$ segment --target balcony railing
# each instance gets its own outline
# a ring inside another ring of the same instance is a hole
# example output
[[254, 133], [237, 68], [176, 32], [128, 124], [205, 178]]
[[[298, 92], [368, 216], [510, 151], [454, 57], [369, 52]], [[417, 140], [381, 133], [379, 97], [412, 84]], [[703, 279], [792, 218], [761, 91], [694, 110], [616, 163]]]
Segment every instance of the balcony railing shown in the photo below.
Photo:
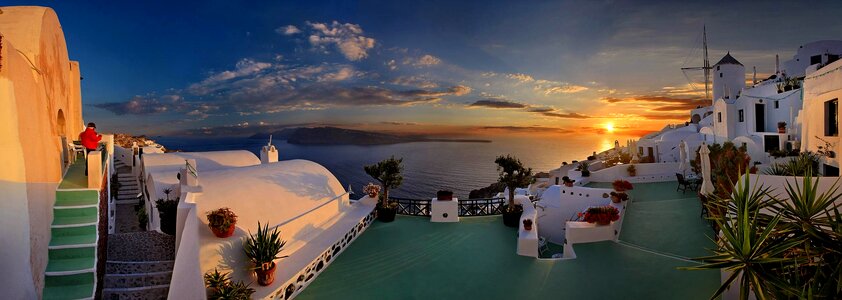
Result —
[[[506, 203], [505, 198], [482, 198], [478, 199], [457, 200], [459, 205], [459, 216], [485, 216], [502, 214], [503, 207]], [[430, 209], [431, 199], [418, 199], [390, 197], [390, 200], [397, 202], [397, 213], [402, 215], [423, 216], [430, 216]]]

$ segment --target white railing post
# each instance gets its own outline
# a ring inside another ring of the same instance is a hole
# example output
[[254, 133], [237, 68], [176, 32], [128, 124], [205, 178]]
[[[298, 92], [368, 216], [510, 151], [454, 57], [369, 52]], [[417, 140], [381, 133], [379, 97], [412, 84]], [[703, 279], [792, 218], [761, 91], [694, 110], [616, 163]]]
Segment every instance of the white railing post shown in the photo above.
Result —
[[87, 181], [87, 187], [99, 189], [102, 183], [102, 151], [91, 151], [87, 156], [87, 168], [88, 172]]

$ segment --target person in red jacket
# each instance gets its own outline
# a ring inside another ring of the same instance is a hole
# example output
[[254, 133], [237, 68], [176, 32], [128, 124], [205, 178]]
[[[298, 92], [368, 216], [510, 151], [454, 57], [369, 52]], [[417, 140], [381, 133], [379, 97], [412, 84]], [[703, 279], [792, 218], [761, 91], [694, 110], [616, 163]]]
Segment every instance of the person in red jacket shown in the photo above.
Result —
[[[86, 149], [86, 153], [97, 150], [99, 141], [102, 139], [102, 136], [96, 132], [96, 127], [95, 123], [91, 122], [92, 123], [88, 123], [86, 130], [82, 132], [79, 136], [81, 143]], [[87, 165], [87, 160], [85, 165], [86, 165], [85, 175], [87, 176], [88, 172]]]

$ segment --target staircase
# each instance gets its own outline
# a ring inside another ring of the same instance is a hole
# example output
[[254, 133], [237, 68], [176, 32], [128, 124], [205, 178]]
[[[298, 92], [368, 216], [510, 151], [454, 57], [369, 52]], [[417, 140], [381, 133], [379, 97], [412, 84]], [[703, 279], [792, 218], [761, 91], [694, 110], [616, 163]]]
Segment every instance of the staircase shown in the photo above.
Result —
[[105, 287], [102, 293], [102, 299], [108, 300], [129, 299], [167, 299], [174, 261], [169, 260], [167, 261], [108, 261], [106, 265]]
[[[45, 273], [45, 284], [43, 292], [43, 299], [86, 299], [93, 298], [95, 292], [96, 278], [97, 245], [98, 239], [97, 231], [98, 217], [99, 193], [96, 189], [62, 188], [63, 184], [56, 191], [56, 200], [53, 210], [53, 221], [51, 225], [51, 238], [48, 248], [48, 262]], [[80, 180], [80, 175], [84, 178], [84, 158], [70, 166], [64, 179], [66, 181]]]
[[140, 191], [137, 178], [132, 173], [132, 168], [121, 161], [115, 159], [115, 169], [117, 172], [117, 177], [120, 187], [116, 193], [116, 204], [138, 204], [140, 197]]
[[134, 208], [141, 201], [138, 195], [140, 191], [137, 179], [133, 176], [131, 167], [115, 160], [115, 169], [117, 173], [117, 178], [121, 185], [117, 192], [113, 192], [117, 195], [116, 216], [116, 233], [109, 235], [107, 260], [105, 268], [104, 287], [100, 298], [107, 300], [136, 299], [167, 299], [174, 261], [174, 251], [175, 237], [154, 231], [142, 231], [137, 225], [137, 218]]

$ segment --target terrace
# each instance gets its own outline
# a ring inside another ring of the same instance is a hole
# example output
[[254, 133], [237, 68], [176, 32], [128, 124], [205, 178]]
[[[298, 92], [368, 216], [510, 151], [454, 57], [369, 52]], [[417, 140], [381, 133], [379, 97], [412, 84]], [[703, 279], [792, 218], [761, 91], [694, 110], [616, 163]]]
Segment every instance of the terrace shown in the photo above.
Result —
[[[393, 223], [376, 222], [311, 284], [299, 295], [298, 299], [381, 299], [430, 298], [435, 299], [478, 298], [485, 299], [538, 298], [599, 298], [620, 297], [636, 299], [706, 299], [719, 287], [720, 275], [718, 271], [684, 271], [676, 268], [694, 265], [688, 258], [707, 254], [713, 244], [708, 237], [712, 232], [700, 215], [700, 204], [695, 196], [675, 192], [676, 182], [638, 183], [631, 192], [632, 202], [628, 208], [619, 242], [600, 242], [574, 245], [578, 258], [569, 260], [538, 259], [515, 255], [517, 229], [504, 227], [500, 216], [463, 217], [459, 223], [432, 223], [424, 217], [401, 216]], [[610, 183], [588, 185], [594, 187], [607, 187]], [[560, 251], [555, 247], [550, 251]]]

